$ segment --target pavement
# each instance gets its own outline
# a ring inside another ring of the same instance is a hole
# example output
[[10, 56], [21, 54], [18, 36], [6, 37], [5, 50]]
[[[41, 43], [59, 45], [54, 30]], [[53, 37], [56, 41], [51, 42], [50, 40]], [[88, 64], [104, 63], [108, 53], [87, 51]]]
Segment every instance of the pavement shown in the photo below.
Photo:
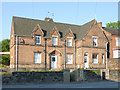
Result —
[[16, 85], [18, 84], [14, 85], [16, 84], [10, 85], [2, 85], [2, 88], [120, 88], [120, 82], [118, 83], [119, 82], [109, 81], [98, 81], [94, 82], [77, 82], [63, 83], [43, 83], [37, 84], [31, 83]]

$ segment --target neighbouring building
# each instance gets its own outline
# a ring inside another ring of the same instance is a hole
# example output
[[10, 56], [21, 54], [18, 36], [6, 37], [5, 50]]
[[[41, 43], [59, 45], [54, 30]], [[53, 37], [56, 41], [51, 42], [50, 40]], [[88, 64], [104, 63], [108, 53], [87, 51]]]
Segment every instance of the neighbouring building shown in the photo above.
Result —
[[115, 29], [107, 28], [103, 27], [103, 30], [109, 39], [110, 48], [109, 46], [110, 50], [109, 48], [110, 52], [110, 56], [108, 56], [108, 66], [107, 64], [109, 70], [110, 69], [119, 69], [120, 71], [120, 32], [119, 31]]
[[65, 69], [92, 68], [98, 68], [105, 69], [107, 64], [109, 64], [105, 61], [111, 58], [119, 58], [119, 49], [118, 50], [120, 37], [116, 32], [119, 30], [113, 30], [109, 31], [109, 28], [104, 28], [102, 27], [102, 23], [97, 23], [96, 19], [93, 20], [83, 25], [76, 25], [68, 24], [64, 23], [54, 22], [52, 18], [45, 18], [45, 20], [40, 20], [32, 19], [17, 17], [14, 16], [12, 19], [12, 23], [10, 41], [10, 68], [16, 70], [21, 70], [32, 69], [30, 70], [37, 69], [48, 69], [46, 70], [53, 69]]

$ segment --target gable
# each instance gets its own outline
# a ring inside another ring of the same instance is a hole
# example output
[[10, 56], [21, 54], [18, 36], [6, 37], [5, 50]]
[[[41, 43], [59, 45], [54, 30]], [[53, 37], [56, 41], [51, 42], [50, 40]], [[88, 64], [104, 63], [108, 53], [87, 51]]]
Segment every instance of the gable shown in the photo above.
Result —
[[32, 32], [33, 32], [33, 35], [43, 35], [44, 34], [39, 25], [38, 23]]
[[60, 35], [56, 27], [54, 27], [52, 32], [51, 35], [57, 36], [61, 36]]
[[93, 46], [93, 37], [96, 37], [98, 41], [98, 48], [100, 46], [101, 47], [105, 47], [107, 40], [102, 31], [97, 24], [94, 24], [86, 34], [82, 40], [83, 40], [83, 45], [86, 45]]
[[67, 32], [66, 37], [74, 37], [74, 35], [70, 28], [68, 30], [68, 34]]

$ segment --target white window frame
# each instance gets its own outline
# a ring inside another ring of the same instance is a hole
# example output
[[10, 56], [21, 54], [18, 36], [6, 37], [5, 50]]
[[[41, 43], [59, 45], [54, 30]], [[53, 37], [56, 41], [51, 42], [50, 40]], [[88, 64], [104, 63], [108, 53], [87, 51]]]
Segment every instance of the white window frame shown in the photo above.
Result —
[[116, 46], [120, 46], [120, 38], [116, 38]]
[[102, 64], [104, 64], [104, 54], [102, 54]]
[[35, 44], [41, 44], [41, 36], [37, 36], [36, 34], [35, 39]]
[[[52, 37], [52, 45], [58, 45], [58, 37]], [[55, 39], [54, 38], [55, 38]], [[56, 40], [55, 40], [56, 39]]]
[[[98, 37], [94, 36], [92, 37], [93, 39], [93, 47], [97, 47], [98, 45]], [[97, 45], [94, 45], [94, 41], [96, 44]], [[96, 38], [96, 42], [95, 40]]]
[[[98, 54], [97, 53], [94, 53], [92, 54], [93, 64], [98, 64]], [[96, 54], [97, 56], [97, 58], [94, 58], [93, 55]]]
[[34, 52], [34, 63], [41, 63], [41, 53], [38, 52]]
[[67, 64], [73, 64], [73, 54], [67, 54]]
[[120, 58], [120, 50], [114, 50], [113, 53], [113, 58]]
[[67, 38], [67, 46], [72, 46], [72, 38]]

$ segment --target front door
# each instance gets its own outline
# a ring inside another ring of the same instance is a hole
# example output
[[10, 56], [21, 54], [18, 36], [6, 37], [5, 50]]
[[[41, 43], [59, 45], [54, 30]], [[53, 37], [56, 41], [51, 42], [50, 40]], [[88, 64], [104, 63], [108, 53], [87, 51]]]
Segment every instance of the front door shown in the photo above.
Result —
[[53, 54], [51, 57], [51, 68], [57, 68], [57, 56]]
[[89, 64], [88, 61], [88, 53], [85, 53], [84, 56], [84, 68], [88, 68], [89, 67], [88, 64]]

